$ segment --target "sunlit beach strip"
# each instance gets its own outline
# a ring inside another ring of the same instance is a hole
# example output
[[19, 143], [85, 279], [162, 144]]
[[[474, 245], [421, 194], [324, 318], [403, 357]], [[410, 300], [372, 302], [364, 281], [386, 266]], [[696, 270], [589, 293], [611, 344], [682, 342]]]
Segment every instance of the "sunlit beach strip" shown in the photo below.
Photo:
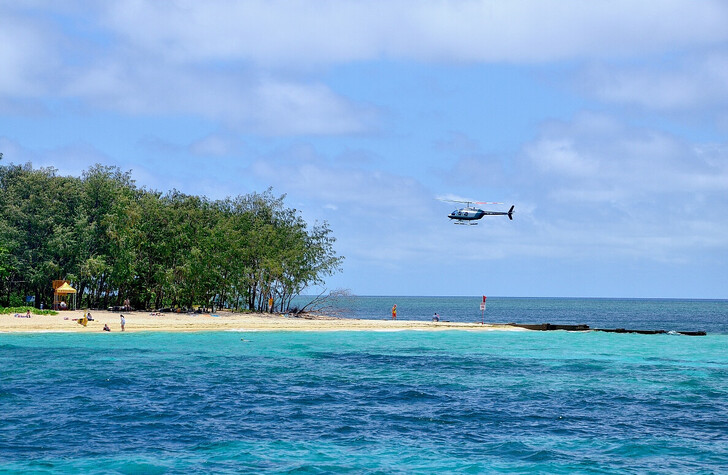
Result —
[[[304, 318], [292, 317], [276, 314], [263, 314], [219, 312], [213, 316], [209, 314], [192, 314], [166, 313], [159, 315], [152, 315], [146, 312], [124, 312], [125, 323], [125, 332], [175, 332], [230, 331], [248, 332], [255, 331], [383, 331], [387, 332], [411, 330], [430, 331], [453, 330], [486, 331], [500, 330], [509, 331], [524, 331], [523, 329], [505, 325], [456, 322], [436, 322], [405, 320], [376, 320], [339, 318], [308, 316]], [[30, 318], [18, 318], [8, 315], [0, 315], [0, 332], [53, 332], [102, 333], [104, 325], [108, 325], [113, 333], [120, 332], [120, 313], [104, 311], [92, 312], [93, 321], [88, 321], [85, 327], [77, 321], [83, 318], [83, 311], [68, 311], [53, 315], [34, 315]]]

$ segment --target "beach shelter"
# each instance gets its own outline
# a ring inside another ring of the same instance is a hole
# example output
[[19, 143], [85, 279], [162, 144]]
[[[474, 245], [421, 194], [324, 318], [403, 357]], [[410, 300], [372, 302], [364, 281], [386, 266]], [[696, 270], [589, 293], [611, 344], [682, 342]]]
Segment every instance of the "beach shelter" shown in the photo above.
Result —
[[57, 286], [55, 283], [59, 281], [54, 281], [54, 300], [53, 307], [55, 310], [59, 309], [61, 302], [67, 300], [70, 294], [73, 298], [73, 310], [76, 310], [76, 296], [77, 292], [74, 288], [70, 286], [69, 282], [65, 281], [60, 281], [63, 283]]

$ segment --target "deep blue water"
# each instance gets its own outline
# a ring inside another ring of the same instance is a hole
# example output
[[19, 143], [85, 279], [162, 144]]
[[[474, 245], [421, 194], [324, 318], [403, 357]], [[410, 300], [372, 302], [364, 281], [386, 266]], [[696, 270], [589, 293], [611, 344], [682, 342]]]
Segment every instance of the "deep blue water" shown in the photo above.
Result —
[[[487, 297], [484, 315], [480, 310], [481, 296], [469, 297], [398, 297], [358, 296], [328, 301], [325, 312], [348, 317], [367, 319], [390, 319], [392, 305], [397, 303], [399, 319], [414, 320], [431, 320], [436, 311], [445, 320], [461, 322], [480, 322], [483, 318], [486, 322], [505, 323], [511, 322], [518, 323], [586, 324], [593, 328], [619, 328], [676, 331], [701, 331], [728, 334], [728, 300], [654, 299], [594, 299], [572, 298], [529, 298]], [[303, 306], [312, 298], [302, 297], [293, 303]]]
[[0, 334], [0, 472], [17, 473], [262, 473], [728, 473], [728, 334], [714, 333], [704, 336], [547, 332], [261, 332], [57, 334]]

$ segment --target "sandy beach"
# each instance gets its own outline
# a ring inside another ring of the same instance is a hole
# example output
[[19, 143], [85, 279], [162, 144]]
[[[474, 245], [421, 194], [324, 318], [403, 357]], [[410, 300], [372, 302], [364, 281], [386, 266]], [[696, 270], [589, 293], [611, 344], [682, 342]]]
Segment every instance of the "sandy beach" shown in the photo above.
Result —
[[[498, 330], [525, 331], [511, 326], [473, 323], [447, 322], [431, 322], [400, 320], [371, 320], [336, 318], [320, 316], [293, 317], [276, 314], [235, 313], [226, 311], [221, 311], [214, 314], [194, 314], [172, 313], [152, 314], [148, 312], [123, 312], [126, 321], [125, 332], [147, 332], [152, 331], [171, 332], [222, 331], [375, 331], [420, 330], [436, 331], [441, 330], [464, 330], [487, 331]], [[38, 315], [32, 314], [31, 318], [20, 318], [10, 314], [0, 315], [0, 333], [17, 332], [78, 332], [103, 333], [104, 324], [108, 324], [112, 333], [121, 332], [119, 312], [98, 311], [92, 312], [94, 321], [89, 321], [85, 327], [76, 321], [83, 317], [83, 311], [78, 311], [63, 311], [55, 315]]]

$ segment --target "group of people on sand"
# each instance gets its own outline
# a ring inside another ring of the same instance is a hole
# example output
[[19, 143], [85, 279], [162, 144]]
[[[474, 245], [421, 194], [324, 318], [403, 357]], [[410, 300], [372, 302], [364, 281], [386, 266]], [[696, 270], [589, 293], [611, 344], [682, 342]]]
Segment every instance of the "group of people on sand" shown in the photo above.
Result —
[[[124, 332], [125, 330], [125, 325], [126, 321], [124, 315], [120, 313], [120, 321], [121, 331]], [[111, 331], [110, 327], [105, 322], [103, 329], [103, 331], [107, 332]]]
[[[392, 320], [397, 320], [397, 306], [398, 305], [394, 304], [391, 311], [392, 315]], [[432, 319], [433, 322], [439, 322], [440, 320], [440, 316], [438, 313], [434, 313], [434, 315]]]
[[[122, 314], [120, 314], [120, 321], [121, 331], [124, 332], [125, 330], [125, 325], [126, 321], [124, 315]], [[104, 324], [103, 332], [104, 331], [110, 332], [111, 330], [108, 324]]]
[[[75, 320], [79, 325], [87, 326], [89, 321], [95, 321], [91, 314], [91, 312], [85, 311], [83, 317]], [[22, 314], [16, 313], [13, 317], [20, 318], [31, 318], [31, 311], [29, 308], [26, 313]], [[125, 326], [126, 322], [125, 318], [122, 313], [120, 316], [120, 320], [121, 332], [125, 331]], [[110, 332], [111, 330], [109, 326], [105, 323], [102, 331]], [[68, 320], [68, 318], [64, 318], [64, 320]]]
[[[94, 321], [94, 320], [90, 312], [85, 312], [84, 317], [77, 320], [77, 322], [85, 327], [89, 321]], [[120, 318], [121, 332], [125, 331], [125, 325], [126, 321], [124, 315], [121, 313]], [[102, 330], [107, 332], [111, 332], [111, 328], [105, 323]]]

